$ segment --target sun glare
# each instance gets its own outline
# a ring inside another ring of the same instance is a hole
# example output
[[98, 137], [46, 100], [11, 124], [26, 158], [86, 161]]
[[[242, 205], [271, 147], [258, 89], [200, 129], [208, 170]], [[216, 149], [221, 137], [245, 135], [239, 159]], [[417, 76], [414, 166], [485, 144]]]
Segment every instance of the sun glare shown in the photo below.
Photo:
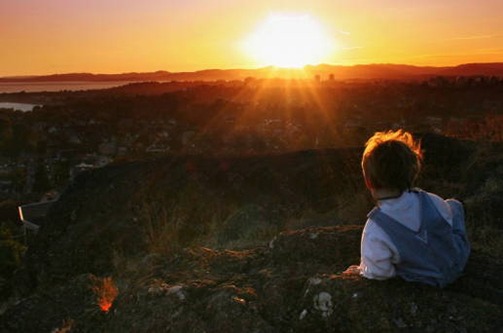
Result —
[[275, 14], [269, 16], [266, 20], [259, 25], [256, 29], [244, 42], [245, 51], [257, 61], [261, 65], [271, 65], [279, 67], [289, 67], [298, 68], [310, 64], [317, 64], [327, 59], [330, 54], [333, 50], [333, 42], [328, 36], [319, 22], [309, 15], [295, 15]]

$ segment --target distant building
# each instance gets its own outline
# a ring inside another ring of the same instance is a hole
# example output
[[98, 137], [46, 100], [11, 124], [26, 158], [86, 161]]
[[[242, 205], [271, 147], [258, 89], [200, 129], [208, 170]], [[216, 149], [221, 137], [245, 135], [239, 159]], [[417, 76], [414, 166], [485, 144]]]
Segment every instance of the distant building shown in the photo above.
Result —
[[170, 149], [170, 147], [166, 145], [159, 143], [155, 143], [146, 148], [146, 150], [147, 153], [164, 153], [169, 151]]
[[101, 143], [98, 148], [99, 153], [105, 155], [112, 156], [110, 155], [115, 155], [117, 152], [117, 143], [115, 139], [112, 139], [112, 140]]
[[39, 229], [41, 225], [45, 222], [45, 218], [50, 208], [56, 200], [42, 202], [29, 204], [19, 206], [18, 209], [19, 216], [22, 223], [25, 235], [28, 229], [29, 230], [36, 233]]
[[87, 171], [97, 168], [96, 167], [94, 164], [85, 163], [83, 162], [79, 164], [74, 166], [70, 171], [70, 179], [75, 179], [76, 176], [81, 173]]

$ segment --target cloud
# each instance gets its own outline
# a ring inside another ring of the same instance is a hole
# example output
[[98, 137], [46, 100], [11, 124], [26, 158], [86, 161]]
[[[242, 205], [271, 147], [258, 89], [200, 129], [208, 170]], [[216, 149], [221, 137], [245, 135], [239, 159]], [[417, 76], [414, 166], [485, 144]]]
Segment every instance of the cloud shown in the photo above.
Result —
[[345, 47], [341, 49], [348, 51], [353, 50], [363, 49], [365, 47], [361, 46], [355, 46], [353, 47]]
[[[477, 49], [474, 49], [469, 52], [464, 52], [442, 53], [418, 54], [410, 57], [410, 59], [416, 59], [414, 60], [421, 59], [447, 59], [456, 58], [461, 59], [471, 57], [492, 56], [496, 56], [500, 57], [503, 53], [503, 48], [481, 48]], [[473, 61], [476, 62], [478, 61]]]
[[486, 39], [490, 39], [503, 37], [503, 35], [473, 35], [471, 36], [462, 36], [449, 39], [452, 40], [471, 40]]
[[338, 35], [339, 34], [346, 35], [351, 35], [351, 33], [347, 31], [343, 30], [337, 30]]
[[482, 49], [477, 49], [478, 52], [485, 53], [491, 53], [498, 54], [503, 53], [503, 48], [480, 48]]

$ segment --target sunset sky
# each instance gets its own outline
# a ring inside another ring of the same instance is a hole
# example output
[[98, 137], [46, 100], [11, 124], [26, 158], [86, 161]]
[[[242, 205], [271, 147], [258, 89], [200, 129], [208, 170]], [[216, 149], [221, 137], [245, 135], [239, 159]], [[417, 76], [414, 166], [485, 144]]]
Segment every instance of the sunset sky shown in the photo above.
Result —
[[260, 0], [249, 1], [231, 0], [40, 0], [0, 0], [0, 76], [78, 72], [109, 73], [157, 71], [192, 71], [210, 68], [254, 68], [269, 65], [267, 58], [261, 59], [246, 46], [250, 38], [260, 39], [258, 32], [271, 17], [307, 18], [323, 31], [322, 43], [330, 46], [317, 60], [324, 63], [348, 65], [374, 63], [394, 63], [441, 66], [473, 62], [503, 62], [503, 0], [330, 0], [324, 1], [310, 0], [288, 1]]

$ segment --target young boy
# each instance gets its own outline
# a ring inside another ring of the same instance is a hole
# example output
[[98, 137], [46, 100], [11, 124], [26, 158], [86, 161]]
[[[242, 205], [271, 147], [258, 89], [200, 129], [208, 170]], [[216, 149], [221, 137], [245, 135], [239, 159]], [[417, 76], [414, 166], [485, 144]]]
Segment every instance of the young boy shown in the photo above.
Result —
[[461, 275], [469, 256], [470, 248], [466, 235], [463, 206], [459, 201], [452, 199], [444, 200], [438, 196], [412, 187], [421, 167], [422, 156], [419, 145], [407, 131], [399, 130], [395, 132], [377, 132], [367, 141], [362, 160], [363, 173], [366, 185], [377, 205], [368, 215], [368, 219], [364, 228], [361, 243], [361, 262], [359, 266], [351, 266], [345, 273], [358, 273], [367, 278], [381, 280], [397, 276], [407, 281], [412, 281], [442, 287], [452, 282]]

